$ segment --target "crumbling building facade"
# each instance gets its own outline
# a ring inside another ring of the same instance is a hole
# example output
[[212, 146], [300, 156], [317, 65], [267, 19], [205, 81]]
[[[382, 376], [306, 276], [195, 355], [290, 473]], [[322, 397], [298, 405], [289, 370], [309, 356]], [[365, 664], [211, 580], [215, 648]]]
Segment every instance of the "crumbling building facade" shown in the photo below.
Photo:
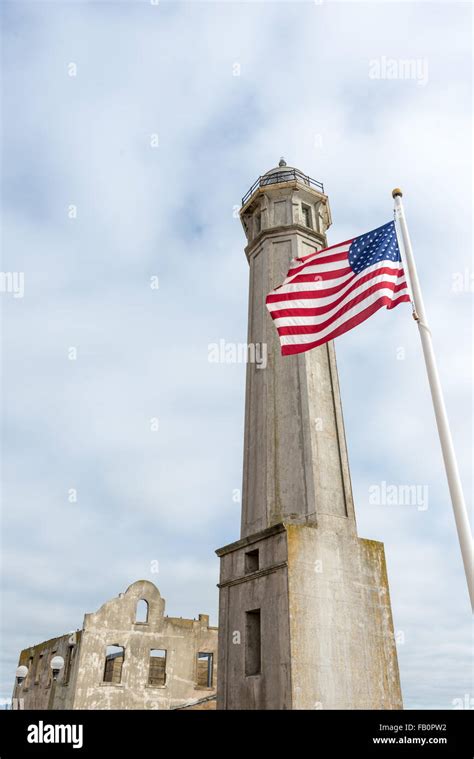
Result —
[[[13, 697], [15, 706], [26, 709], [146, 709], [214, 708], [217, 679], [217, 628], [210, 626], [208, 615], [200, 614], [196, 620], [164, 616], [165, 602], [156, 586], [148, 581], [142, 580], [132, 584], [125, 592], [107, 602], [96, 612], [85, 615], [82, 629], [22, 650], [18, 664], [27, 667], [27, 675], [20, 684], [16, 683]], [[64, 660], [64, 666], [54, 678], [50, 663], [58, 656]]]

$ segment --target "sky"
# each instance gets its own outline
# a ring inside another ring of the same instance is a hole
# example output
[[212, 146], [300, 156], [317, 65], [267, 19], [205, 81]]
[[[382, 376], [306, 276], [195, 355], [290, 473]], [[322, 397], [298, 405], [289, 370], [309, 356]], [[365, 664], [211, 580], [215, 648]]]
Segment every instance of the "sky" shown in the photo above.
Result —
[[[468, 3], [264, 2], [4, 2], [3, 6], [2, 145], [2, 272], [24, 273], [23, 290], [1, 292], [2, 326], [2, 593], [1, 698], [9, 699], [20, 649], [80, 627], [84, 616], [140, 578], [155, 582], [166, 601], [167, 614], [186, 617], [208, 612], [217, 623], [218, 563], [214, 550], [239, 538], [245, 365], [209, 362], [209, 345], [220, 340], [243, 344], [247, 333], [248, 268], [238, 210], [243, 195], [258, 176], [277, 165], [280, 156], [325, 185], [332, 212], [329, 245], [368, 231], [393, 218], [392, 187], [401, 186], [467, 502], [472, 504], [472, 222], [471, 7]], [[359, 535], [385, 544], [405, 708], [449, 709], [473, 703], [470, 607], [417, 330], [408, 305], [382, 312], [335, 341]], [[383, 484], [418, 487], [422, 497], [413, 504], [373, 503], [372, 492]]]

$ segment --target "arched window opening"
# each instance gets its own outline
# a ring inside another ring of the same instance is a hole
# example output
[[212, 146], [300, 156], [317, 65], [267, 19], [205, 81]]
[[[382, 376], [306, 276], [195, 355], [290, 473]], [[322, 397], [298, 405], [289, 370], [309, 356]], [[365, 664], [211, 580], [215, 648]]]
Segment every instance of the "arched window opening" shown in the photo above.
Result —
[[136, 609], [135, 623], [148, 623], [148, 618], [149, 606], [147, 601], [143, 599], [140, 599], [137, 604]]

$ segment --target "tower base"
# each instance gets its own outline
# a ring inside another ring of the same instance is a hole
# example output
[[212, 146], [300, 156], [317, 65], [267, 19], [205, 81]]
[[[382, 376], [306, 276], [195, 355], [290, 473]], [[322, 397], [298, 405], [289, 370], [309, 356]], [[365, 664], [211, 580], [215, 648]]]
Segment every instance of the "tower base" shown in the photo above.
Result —
[[358, 538], [354, 533], [329, 531], [318, 526], [285, 523], [273, 526], [216, 551], [221, 560], [219, 617], [219, 665], [217, 699], [217, 709], [403, 709], [383, 543]]

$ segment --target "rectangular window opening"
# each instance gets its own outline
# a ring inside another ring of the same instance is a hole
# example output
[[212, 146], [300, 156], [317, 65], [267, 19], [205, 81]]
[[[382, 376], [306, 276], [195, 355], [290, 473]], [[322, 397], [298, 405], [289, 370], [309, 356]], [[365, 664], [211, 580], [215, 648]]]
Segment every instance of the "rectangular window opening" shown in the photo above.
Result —
[[213, 653], [199, 652], [197, 658], [197, 685], [200, 687], [212, 688], [213, 680]]
[[257, 675], [261, 673], [261, 616], [260, 609], [246, 611], [245, 642], [245, 672], [246, 676]]
[[37, 684], [39, 683], [42, 671], [44, 654], [40, 654], [38, 659], [34, 683]]
[[253, 550], [245, 553], [245, 573], [249, 573], [257, 571], [259, 568], [259, 552], [258, 548]]
[[166, 650], [158, 649], [152, 649], [150, 652], [149, 664], [148, 685], [153, 686], [165, 686], [166, 682], [166, 660], [167, 654]]
[[310, 228], [312, 228], [313, 227], [312, 222], [312, 218], [311, 207], [306, 205], [302, 204], [302, 211], [303, 221], [304, 225]]
[[109, 645], [106, 650], [106, 654], [104, 670], [103, 682], [107, 682], [115, 684], [120, 684], [122, 675], [122, 671], [124, 659], [124, 647], [115, 645]]
[[68, 645], [68, 650], [67, 650], [65, 663], [64, 672], [63, 684], [68, 684], [70, 679], [71, 668], [73, 655], [74, 645]]

